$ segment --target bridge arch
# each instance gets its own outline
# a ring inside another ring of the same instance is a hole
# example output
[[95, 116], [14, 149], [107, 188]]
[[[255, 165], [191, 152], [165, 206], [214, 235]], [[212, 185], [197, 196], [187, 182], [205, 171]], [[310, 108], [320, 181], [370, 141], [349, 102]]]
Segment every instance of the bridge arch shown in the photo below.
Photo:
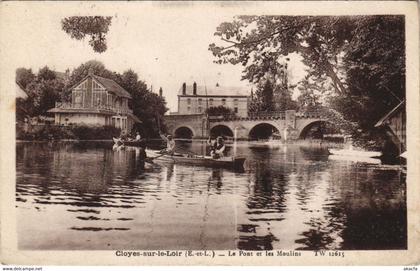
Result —
[[174, 129], [174, 133], [173, 133], [175, 138], [190, 139], [192, 139], [194, 136], [194, 132], [193, 128], [187, 125], [183, 125], [185, 126], [180, 126]]
[[252, 127], [249, 131], [248, 138], [251, 140], [265, 139], [269, 139], [273, 134], [280, 134], [280, 130], [274, 125], [267, 122], [262, 122], [264, 123], [259, 123]]
[[220, 124], [215, 126], [210, 129], [210, 135], [213, 137], [221, 136], [226, 137], [233, 137], [234, 135], [234, 134], [231, 128], [226, 125]]
[[299, 139], [305, 139], [309, 138], [318, 139], [323, 139], [325, 134], [341, 134], [341, 132], [339, 128], [338, 128], [332, 123], [326, 120], [316, 120], [306, 124], [301, 130], [299, 134]]

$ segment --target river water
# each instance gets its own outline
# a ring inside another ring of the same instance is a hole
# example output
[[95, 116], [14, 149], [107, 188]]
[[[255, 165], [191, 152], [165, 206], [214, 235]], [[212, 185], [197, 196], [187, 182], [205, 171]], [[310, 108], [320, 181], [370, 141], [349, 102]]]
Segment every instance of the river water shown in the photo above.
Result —
[[[244, 171], [236, 171], [158, 162], [154, 164], [141, 163], [136, 148], [113, 152], [110, 143], [17, 143], [17, 178], [16, 193], [18, 244], [19, 249], [44, 250], [169, 249], [216, 250], [239, 249], [247, 250], [294, 249], [312, 250], [323, 249], [407, 249], [406, 190], [405, 176], [398, 167], [362, 162], [330, 159], [327, 149], [317, 146], [302, 146], [286, 145], [268, 146], [245, 143], [238, 144], [237, 154], [246, 156]], [[203, 152], [205, 147], [199, 142], [189, 143], [179, 143], [180, 148], [195, 152]]]

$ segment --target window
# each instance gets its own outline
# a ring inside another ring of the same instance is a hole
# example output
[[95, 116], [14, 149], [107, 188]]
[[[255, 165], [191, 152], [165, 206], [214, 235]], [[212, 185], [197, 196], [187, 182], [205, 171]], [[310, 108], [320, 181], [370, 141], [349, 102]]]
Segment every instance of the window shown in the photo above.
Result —
[[198, 112], [201, 113], [202, 113], [202, 107], [198, 107]]
[[187, 100], [187, 104], [190, 105], [191, 103], [191, 99], [189, 97]]
[[95, 106], [100, 106], [102, 103], [102, 99], [101, 99], [103, 91], [94, 90], [93, 92], [92, 90], [92, 104]]
[[212, 106], [213, 104], [213, 99], [211, 97], [209, 100], [209, 105]]
[[189, 105], [187, 108], [188, 113], [189, 112], [191, 111], [191, 107]]
[[233, 101], [235, 106], [239, 105], [238, 104], [238, 99], [234, 99]]
[[198, 100], [198, 105], [202, 105], [202, 99], [200, 97]]
[[238, 107], [234, 107], [234, 113], [238, 113]]
[[226, 105], [226, 99], [222, 99], [222, 105]]
[[73, 91], [74, 101], [74, 106], [77, 108], [81, 108], [83, 105], [83, 92], [81, 91]]
[[112, 97], [110, 93], [107, 93], [107, 104], [105, 104], [109, 107], [112, 107]]

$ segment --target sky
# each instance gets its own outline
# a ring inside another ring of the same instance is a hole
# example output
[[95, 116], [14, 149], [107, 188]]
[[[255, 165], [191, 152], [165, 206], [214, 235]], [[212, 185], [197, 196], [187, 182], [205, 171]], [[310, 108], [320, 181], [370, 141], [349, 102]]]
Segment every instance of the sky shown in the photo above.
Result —
[[[70, 6], [56, 5], [51, 9], [46, 9], [45, 6], [35, 5], [28, 7], [29, 4], [13, 6], [19, 16], [7, 18], [12, 35], [6, 39], [10, 46], [9, 50], [14, 56], [12, 64], [14, 69], [20, 67], [31, 68], [35, 72], [46, 65], [57, 71], [71, 70], [83, 63], [92, 59], [100, 61], [110, 70], [121, 73], [129, 69], [134, 70], [144, 82], [156, 92], [161, 86], [170, 111], [177, 110], [177, 93], [183, 82], [191, 84], [195, 81], [199, 84], [208, 86], [212, 85], [244, 87], [250, 90], [252, 86], [246, 81], [241, 81], [242, 66], [227, 64], [222, 65], [213, 63], [214, 57], [208, 47], [210, 43], [220, 41], [213, 34], [220, 23], [232, 20], [238, 13], [238, 9], [230, 9], [228, 4], [203, 6], [189, 3], [179, 4], [164, 4], [138, 3], [133, 7], [122, 5], [116, 7], [91, 3]], [[61, 19], [73, 15], [101, 15], [114, 16], [107, 37], [108, 49], [103, 53], [96, 53], [88, 43], [88, 38], [80, 41], [71, 38], [61, 28]], [[292, 83], [299, 80], [303, 75], [304, 67], [297, 56], [292, 56], [289, 70], [293, 74]]]

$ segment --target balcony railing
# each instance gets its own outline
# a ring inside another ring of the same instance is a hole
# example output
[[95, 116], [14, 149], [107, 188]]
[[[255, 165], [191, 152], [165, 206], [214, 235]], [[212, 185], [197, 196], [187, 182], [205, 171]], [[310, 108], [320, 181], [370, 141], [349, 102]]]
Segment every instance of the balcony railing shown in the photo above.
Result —
[[74, 104], [70, 103], [56, 102], [55, 105], [56, 108], [69, 109], [77, 109], [84, 110], [88, 109], [99, 110], [105, 110], [110, 111], [116, 114], [126, 114], [131, 113], [132, 115], [133, 111], [131, 109], [127, 108], [118, 108], [107, 105], [101, 105], [103, 104], [87, 107], [86, 107], [82, 105]]

